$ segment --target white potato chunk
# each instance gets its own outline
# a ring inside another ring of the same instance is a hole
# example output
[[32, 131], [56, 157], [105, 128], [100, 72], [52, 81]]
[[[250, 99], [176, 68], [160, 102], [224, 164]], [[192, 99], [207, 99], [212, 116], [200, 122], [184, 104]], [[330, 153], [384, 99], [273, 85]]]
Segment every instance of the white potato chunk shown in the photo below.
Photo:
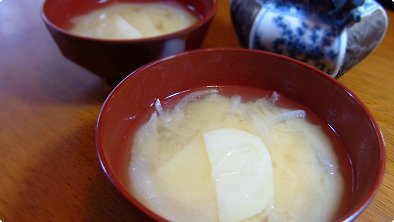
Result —
[[[167, 210], [162, 214], [167, 215], [173, 221], [212, 221], [213, 218], [218, 218], [216, 206], [216, 200], [214, 184], [210, 175], [210, 167], [206, 152], [202, 138], [196, 138], [185, 146], [157, 170], [156, 175], [156, 183], [161, 185], [157, 187], [162, 198], [167, 201], [165, 208]], [[176, 213], [177, 209], [182, 209], [180, 213]], [[176, 217], [171, 217], [176, 215]]]
[[263, 214], [267, 214], [272, 208], [274, 195], [273, 184], [273, 173], [271, 156], [264, 143], [259, 137], [244, 131], [232, 128], [222, 128], [204, 133], [204, 140], [211, 168], [211, 175], [215, 185], [220, 222], [240, 221], [254, 217], [259, 217]]

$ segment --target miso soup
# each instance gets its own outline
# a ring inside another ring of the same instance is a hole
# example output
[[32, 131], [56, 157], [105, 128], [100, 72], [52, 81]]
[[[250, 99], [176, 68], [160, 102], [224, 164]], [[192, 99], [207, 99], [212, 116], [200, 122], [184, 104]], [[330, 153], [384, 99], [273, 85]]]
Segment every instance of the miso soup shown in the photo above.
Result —
[[72, 19], [72, 23], [74, 24], [70, 30], [72, 33], [83, 36], [107, 39], [133, 39], [158, 36], [178, 31], [192, 25], [198, 21], [198, 17], [193, 14], [186, 9], [174, 3], [174, 4], [167, 2], [153, 2], [149, 3], [114, 3], [106, 7], [91, 11], [85, 15], [78, 16]]
[[139, 201], [161, 216], [171, 221], [332, 221], [341, 210], [345, 208], [351, 188], [352, 173], [349, 160], [342, 144], [330, 128], [307, 109], [274, 92], [240, 87], [208, 87], [178, 94], [162, 100], [157, 99], [151, 109], [147, 111], [148, 118], [133, 135], [130, 160], [128, 168], [131, 191]]

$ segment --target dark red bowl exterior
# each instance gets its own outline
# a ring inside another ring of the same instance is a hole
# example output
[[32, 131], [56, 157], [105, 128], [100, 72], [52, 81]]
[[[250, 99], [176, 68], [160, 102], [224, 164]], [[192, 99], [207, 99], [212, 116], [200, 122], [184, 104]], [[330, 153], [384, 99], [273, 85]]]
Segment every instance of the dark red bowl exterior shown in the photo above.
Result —
[[197, 23], [185, 29], [170, 34], [149, 38], [130, 40], [106, 40], [79, 36], [66, 31], [71, 25], [70, 18], [107, 5], [113, 2], [154, 2], [154, 0], [109, 0], [105, 1], [91, 0], [45, 0], [42, 10], [42, 18], [47, 28], [63, 55], [70, 60], [113, 83], [117, 83], [135, 69], [151, 61], [191, 49], [195, 49], [201, 47], [203, 41], [207, 30], [216, 11], [217, 7], [216, 0], [173, 0], [184, 6], [193, 9], [200, 18]]
[[122, 81], [108, 97], [103, 106], [98, 119], [96, 131], [96, 141], [98, 153], [102, 167], [113, 184], [130, 202], [155, 219], [161, 218], [143, 206], [127, 191], [127, 180], [115, 166], [120, 154], [118, 149], [126, 128], [132, 121], [125, 121], [151, 105], [156, 98], [164, 98], [175, 93], [190, 89], [206, 86], [221, 86], [232, 85], [272, 89], [300, 104], [306, 106], [334, 129], [346, 147], [351, 161], [354, 175], [353, 190], [350, 207], [337, 221], [350, 221], [356, 218], [367, 206], [376, 194], [383, 177], [385, 165], [385, 147], [383, 138], [375, 120], [363, 104], [352, 92], [339, 82], [315, 68], [290, 58], [266, 52], [242, 49], [207, 49], [192, 51], [149, 64], [139, 69]]

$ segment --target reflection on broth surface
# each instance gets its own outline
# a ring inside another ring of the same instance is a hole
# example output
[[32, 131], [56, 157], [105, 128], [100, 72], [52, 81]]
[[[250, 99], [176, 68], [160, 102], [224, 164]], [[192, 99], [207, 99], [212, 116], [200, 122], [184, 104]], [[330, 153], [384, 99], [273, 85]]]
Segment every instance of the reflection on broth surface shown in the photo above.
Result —
[[154, 112], [149, 114], [150, 118], [134, 133], [129, 168], [129, 175], [131, 183], [131, 190], [137, 199], [166, 219], [173, 221], [331, 221], [343, 205], [345, 192], [349, 189], [344, 175], [349, 175], [350, 164], [344, 153], [342, 145], [328, 127], [307, 110], [303, 109], [275, 92], [268, 94], [264, 91], [238, 87], [222, 87], [218, 88], [205, 88], [180, 94], [163, 101], [156, 100]]
[[72, 33], [88, 37], [93, 37], [107, 39], [132, 39], [157, 36], [177, 31], [185, 28], [197, 22], [197, 18], [186, 10], [174, 4], [158, 2], [156, 3], [115, 3], [104, 8], [95, 10], [85, 15], [79, 16], [72, 19], [74, 25], [70, 30]]

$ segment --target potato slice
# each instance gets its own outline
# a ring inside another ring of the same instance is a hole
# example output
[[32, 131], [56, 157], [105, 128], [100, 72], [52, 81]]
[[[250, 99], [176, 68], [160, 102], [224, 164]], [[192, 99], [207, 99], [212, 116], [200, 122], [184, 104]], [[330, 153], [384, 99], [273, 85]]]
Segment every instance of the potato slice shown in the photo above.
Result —
[[148, 37], [157, 36], [161, 34], [159, 30], [155, 27], [151, 20], [151, 18], [143, 11], [145, 10], [141, 10], [141, 11], [130, 13], [123, 12], [121, 15], [125, 20], [134, 27], [141, 33], [143, 37]]
[[177, 215], [176, 218], [167, 217], [173, 221], [217, 221], [218, 216], [217, 214], [215, 190], [214, 184], [210, 175], [210, 167], [203, 140], [200, 136], [187, 144], [170, 159], [157, 170], [154, 183], [159, 184], [158, 190], [162, 198], [167, 201], [164, 214]]
[[215, 185], [219, 217], [220, 221], [226, 222], [231, 221], [240, 221], [257, 216], [261, 218], [261, 214], [267, 214], [272, 208], [274, 194], [273, 185], [273, 174], [272, 163], [270, 154], [262, 140], [258, 137], [254, 135], [244, 131], [232, 128], [222, 128], [204, 133], [204, 140], [211, 168], [211, 175]]
[[123, 18], [117, 14], [110, 11], [109, 13], [96, 13], [89, 16], [83, 16], [77, 17], [72, 21], [76, 24], [70, 31], [74, 33], [83, 35], [84, 36], [104, 38], [111, 39], [126, 39], [139, 38], [143, 37], [141, 33], [134, 27], [130, 24]]
[[[112, 36], [118, 38], [139, 38], [143, 37], [141, 33], [133, 26], [129, 23], [122, 17], [117, 14], [114, 14], [108, 18], [113, 20], [112, 22], [108, 21], [107, 25], [101, 30], [105, 37], [108, 38], [112, 38]], [[111, 27], [111, 24], [115, 25], [113, 26], [115, 27]]]

